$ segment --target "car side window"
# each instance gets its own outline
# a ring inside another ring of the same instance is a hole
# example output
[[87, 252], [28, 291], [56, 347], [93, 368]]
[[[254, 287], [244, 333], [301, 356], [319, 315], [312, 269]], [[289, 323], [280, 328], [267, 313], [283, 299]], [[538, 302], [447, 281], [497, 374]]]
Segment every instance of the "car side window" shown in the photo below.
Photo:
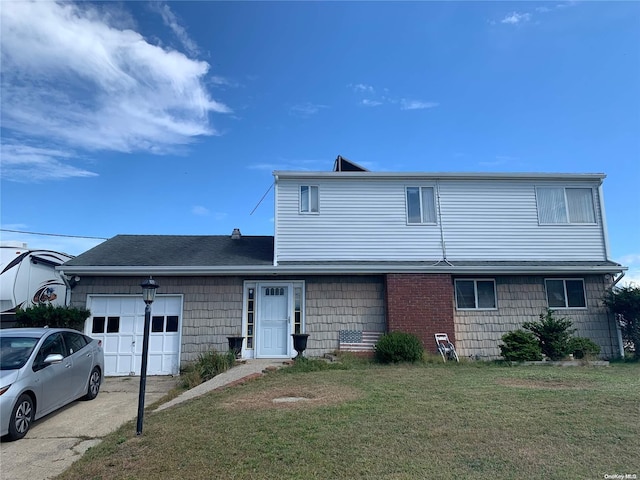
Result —
[[78, 333], [78, 334], [71, 332], [61, 332], [64, 339], [66, 348], [66, 356], [71, 355], [79, 351], [87, 345], [86, 337]]
[[56, 333], [46, 338], [39, 350], [34, 361], [33, 368], [34, 371], [40, 370], [46, 366], [44, 361], [49, 354], [60, 354], [66, 357], [66, 353], [62, 337], [60, 333]]

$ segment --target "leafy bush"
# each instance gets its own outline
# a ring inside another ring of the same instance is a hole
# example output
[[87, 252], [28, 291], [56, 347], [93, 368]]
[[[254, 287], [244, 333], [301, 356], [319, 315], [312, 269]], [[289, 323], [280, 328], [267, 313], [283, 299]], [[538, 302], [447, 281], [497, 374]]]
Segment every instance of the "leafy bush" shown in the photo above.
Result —
[[575, 329], [571, 329], [572, 322], [566, 318], [555, 318], [553, 310], [547, 309], [545, 313], [540, 314], [538, 322], [525, 322], [523, 325], [524, 328], [531, 331], [538, 339], [543, 354], [553, 360], [559, 360], [565, 357], [570, 353], [568, 345], [569, 340]]
[[506, 360], [511, 362], [530, 361], [538, 361], [542, 360], [542, 354], [539, 342], [535, 335], [532, 332], [521, 329], [506, 333], [502, 337], [503, 345], [499, 345], [501, 354]]
[[600, 352], [600, 346], [587, 337], [574, 337], [569, 340], [568, 344], [568, 348], [569, 352], [573, 354], [574, 358], [578, 359], [582, 359], [586, 356], [597, 356]]
[[384, 363], [413, 362], [419, 361], [423, 358], [424, 350], [422, 343], [418, 337], [412, 334], [403, 332], [392, 332], [382, 336], [375, 345], [375, 357], [379, 362]]
[[16, 327], [43, 327], [47, 326], [51, 328], [70, 328], [80, 331], [84, 330], [85, 320], [91, 316], [91, 312], [87, 309], [83, 308], [60, 306], [54, 306], [50, 304], [40, 304], [24, 309], [18, 309], [16, 312]]
[[229, 351], [225, 353], [219, 353], [213, 350], [198, 355], [198, 359], [192, 364], [188, 366], [183, 370], [180, 383], [183, 388], [188, 389], [192, 388], [210, 379], [234, 366], [235, 362], [235, 355], [233, 351]]

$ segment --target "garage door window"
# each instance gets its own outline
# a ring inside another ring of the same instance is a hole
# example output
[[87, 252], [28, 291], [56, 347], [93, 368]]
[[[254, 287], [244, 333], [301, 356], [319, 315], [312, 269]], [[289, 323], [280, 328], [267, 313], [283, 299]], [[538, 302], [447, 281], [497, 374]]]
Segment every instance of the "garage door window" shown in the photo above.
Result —
[[120, 317], [93, 317], [92, 333], [96, 334], [101, 333], [118, 333], [120, 325]]
[[178, 332], [178, 316], [153, 316], [152, 318], [151, 331], [155, 333], [170, 332]]

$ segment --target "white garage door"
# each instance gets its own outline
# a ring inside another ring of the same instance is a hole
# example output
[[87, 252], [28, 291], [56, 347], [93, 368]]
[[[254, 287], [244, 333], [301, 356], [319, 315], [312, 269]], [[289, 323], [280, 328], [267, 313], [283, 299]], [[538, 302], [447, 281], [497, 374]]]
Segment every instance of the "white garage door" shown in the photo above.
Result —
[[[92, 315], [86, 322], [85, 334], [102, 341], [105, 363], [105, 376], [140, 375], [144, 328], [144, 316], [145, 304], [140, 296], [107, 296], [97, 295], [88, 297], [88, 307]], [[181, 296], [164, 296], [157, 296], [152, 305], [147, 372], [148, 375], [167, 375], [179, 373], [180, 340], [182, 303]]]

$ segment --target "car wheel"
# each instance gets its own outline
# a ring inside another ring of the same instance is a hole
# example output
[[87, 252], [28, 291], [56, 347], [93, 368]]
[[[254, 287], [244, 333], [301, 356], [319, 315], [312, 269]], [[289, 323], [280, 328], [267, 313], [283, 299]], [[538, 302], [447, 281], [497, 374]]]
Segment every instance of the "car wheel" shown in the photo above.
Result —
[[33, 399], [27, 394], [22, 394], [19, 398], [13, 409], [10, 419], [8, 437], [12, 440], [17, 440], [23, 438], [29, 430], [34, 417]]
[[84, 398], [87, 400], [92, 400], [97, 397], [100, 388], [101, 382], [101, 374], [99, 368], [95, 367], [90, 374], [88, 388], [87, 392]]

